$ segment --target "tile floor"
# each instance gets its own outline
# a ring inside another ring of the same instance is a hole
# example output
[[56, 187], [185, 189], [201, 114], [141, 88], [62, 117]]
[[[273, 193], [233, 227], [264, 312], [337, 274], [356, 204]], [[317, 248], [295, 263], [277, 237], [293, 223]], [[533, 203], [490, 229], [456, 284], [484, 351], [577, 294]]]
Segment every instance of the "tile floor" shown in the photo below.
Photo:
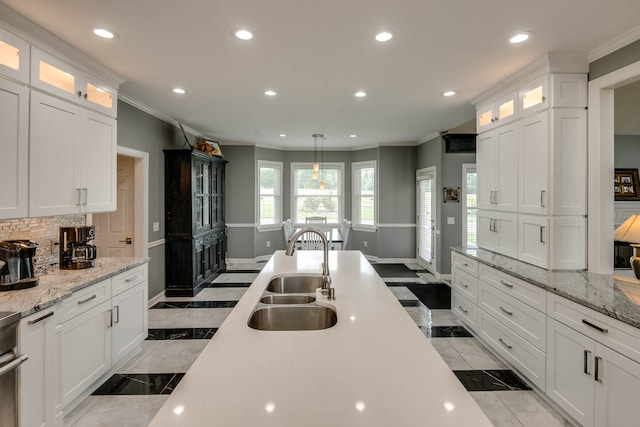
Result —
[[[65, 427], [132, 426], [146, 426], [165, 401], [172, 390], [215, 333], [254, 279], [264, 264], [235, 264], [196, 296], [167, 298], [149, 309], [149, 338], [142, 343], [142, 350], [94, 393], [63, 419]], [[433, 275], [412, 264], [373, 264], [376, 270], [415, 322], [494, 424], [498, 426], [538, 426], [551, 427], [572, 425], [550, 407], [510, 370], [483, 347], [469, 331], [459, 325], [450, 309], [448, 286], [440, 284]]]

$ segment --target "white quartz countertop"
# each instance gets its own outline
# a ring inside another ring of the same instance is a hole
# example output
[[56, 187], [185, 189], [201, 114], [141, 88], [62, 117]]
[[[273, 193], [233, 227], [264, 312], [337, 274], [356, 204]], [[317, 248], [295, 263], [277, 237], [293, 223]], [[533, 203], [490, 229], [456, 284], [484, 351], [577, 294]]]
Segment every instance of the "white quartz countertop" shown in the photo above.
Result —
[[94, 267], [80, 270], [61, 270], [56, 268], [38, 276], [38, 285], [31, 288], [0, 292], [0, 311], [19, 312], [23, 318], [33, 313], [47, 308], [66, 298], [70, 297], [73, 292], [130, 269], [148, 262], [149, 258], [119, 257], [112, 258], [96, 258]]
[[391, 292], [359, 251], [330, 251], [329, 263], [336, 299], [330, 302], [323, 297], [317, 303], [335, 308], [339, 320], [333, 328], [314, 331], [261, 331], [248, 328], [247, 321], [272, 276], [293, 273], [320, 273], [322, 251], [297, 251], [292, 258], [285, 256], [283, 251], [277, 251], [238, 303], [150, 424], [154, 427], [167, 426], [350, 426], [487, 426], [491, 423]]

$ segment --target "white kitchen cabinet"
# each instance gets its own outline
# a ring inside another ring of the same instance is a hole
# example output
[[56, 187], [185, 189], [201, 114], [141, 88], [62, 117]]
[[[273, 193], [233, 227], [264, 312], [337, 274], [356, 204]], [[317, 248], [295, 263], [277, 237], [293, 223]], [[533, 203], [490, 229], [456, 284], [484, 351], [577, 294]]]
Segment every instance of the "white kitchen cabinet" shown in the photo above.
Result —
[[539, 214], [547, 214], [549, 201], [549, 148], [548, 111], [543, 111], [535, 115], [518, 121], [519, 149], [519, 202], [518, 206], [519, 212]]
[[479, 134], [485, 131], [509, 122], [517, 117], [517, 93], [513, 92], [501, 97], [496, 100], [483, 105], [477, 109], [476, 120], [476, 129]]
[[59, 390], [58, 351], [58, 341], [57, 336], [59, 332], [56, 328], [58, 321], [57, 306], [53, 306], [21, 319], [18, 328], [18, 354], [27, 354], [28, 360], [18, 369], [19, 411], [20, 427], [60, 427], [64, 424]]
[[24, 40], [4, 30], [0, 29], [0, 74], [24, 83], [29, 83], [30, 45]]
[[505, 255], [516, 258], [518, 251], [518, 215], [511, 212], [489, 211], [478, 211], [478, 219], [477, 234], [478, 246]]
[[73, 104], [32, 90], [31, 96], [30, 184], [29, 189], [29, 212], [32, 217], [64, 214], [112, 211], [116, 206], [116, 121]]
[[473, 331], [477, 333], [479, 330], [479, 316], [477, 304], [471, 301], [461, 294], [457, 289], [453, 289], [451, 294], [452, 298], [451, 310], [458, 318], [462, 322]]
[[148, 300], [147, 296], [148, 292], [147, 265], [145, 265], [121, 274], [112, 279], [112, 286], [113, 296], [111, 309], [113, 318], [112, 325], [112, 365], [116, 365], [130, 355], [148, 335], [148, 313], [147, 306]]
[[543, 268], [549, 268], [549, 263], [550, 248], [549, 241], [549, 221], [547, 216], [519, 214], [518, 219], [518, 259]]
[[60, 332], [58, 336], [60, 353], [59, 367], [61, 379], [62, 405], [67, 406], [86, 389], [110, 369], [111, 365], [111, 335], [108, 330], [111, 320], [111, 301], [107, 301], [92, 307], [66, 322], [59, 325]]
[[521, 87], [518, 91], [518, 106], [519, 110], [523, 116], [545, 109], [549, 107], [549, 75], [544, 75]]
[[[29, 125], [29, 90], [25, 86], [0, 78], [0, 139], [2, 146], [2, 151], [0, 157], [0, 181], [2, 185], [2, 191], [0, 191], [0, 219], [28, 217], [28, 169], [29, 141], [28, 137]], [[0, 44], [0, 55], [3, 50]]]
[[517, 128], [516, 123], [500, 127], [488, 133], [479, 136], [477, 142], [478, 204], [478, 208], [513, 212], [517, 211], [518, 199], [518, 147]]
[[31, 84], [35, 87], [85, 107], [106, 114], [112, 118], [116, 118], [117, 98], [116, 90], [108, 85], [101, 82], [90, 75], [76, 68], [48, 53], [34, 47], [32, 51]]
[[555, 320], [549, 318], [548, 325], [549, 349], [547, 365], [547, 395], [585, 427], [598, 426], [628, 426], [637, 418], [637, 392], [640, 388], [640, 364]]

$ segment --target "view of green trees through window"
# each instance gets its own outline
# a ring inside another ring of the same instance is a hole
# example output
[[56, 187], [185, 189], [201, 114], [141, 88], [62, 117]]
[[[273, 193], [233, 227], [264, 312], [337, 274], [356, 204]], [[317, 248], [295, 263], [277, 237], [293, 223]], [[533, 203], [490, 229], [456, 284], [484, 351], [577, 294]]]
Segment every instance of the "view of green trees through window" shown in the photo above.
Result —
[[372, 166], [371, 168], [362, 168], [359, 172], [359, 192], [360, 224], [370, 225], [374, 225], [375, 217], [375, 170]]
[[260, 215], [260, 225], [274, 224], [280, 220], [277, 210], [279, 205], [279, 187], [280, 171], [273, 167], [262, 166], [259, 170], [260, 194], [260, 204], [259, 209]]
[[[338, 223], [340, 219], [339, 215], [340, 191], [342, 185], [341, 178], [341, 170], [336, 168], [326, 168], [319, 171], [317, 180], [312, 179], [312, 172], [311, 168], [296, 168], [295, 173], [295, 209], [296, 209], [294, 221], [302, 224], [307, 216], [327, 216], [327, 223]], [[325, 188], [320, 190], [319, 186], [320, 181], [325, 183]]]

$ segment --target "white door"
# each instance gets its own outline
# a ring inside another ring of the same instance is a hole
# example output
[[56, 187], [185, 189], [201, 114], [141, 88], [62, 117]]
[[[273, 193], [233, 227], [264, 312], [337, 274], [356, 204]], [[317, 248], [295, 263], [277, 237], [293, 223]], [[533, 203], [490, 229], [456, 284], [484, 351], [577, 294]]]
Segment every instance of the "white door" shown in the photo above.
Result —
[[117, 211], [93, 215], [93, 222], [96, 228], [96, 238], [94, 242], [98, 249], [98, 256], [103, 257], [133, 257], [135, 253], [134, 249], [135, 241], [134, 237], [135, 205], [134, 197], [135, 193], [135, 176], [134, 172], [135, 162], [134, 158], [118, 155], [117, 160]]
[[417, 184], [416, 188], [417, 192], [416, 202], [417, 210], [417, 234], [416, 238], [417, 246], [417, 255], [418, 263], [433, 273], [435, 272], [435, 260], [436, 256], [435, 249], [436, 200], [435, 167], [418, 170], [416, 174]]

